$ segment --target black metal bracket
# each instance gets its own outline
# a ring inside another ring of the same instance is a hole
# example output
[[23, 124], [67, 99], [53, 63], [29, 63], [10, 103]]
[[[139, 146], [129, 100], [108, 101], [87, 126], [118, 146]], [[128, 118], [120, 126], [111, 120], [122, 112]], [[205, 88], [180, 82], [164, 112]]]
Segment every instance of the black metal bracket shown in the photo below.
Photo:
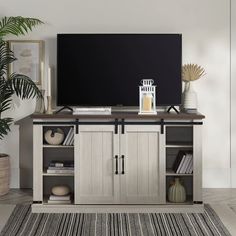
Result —
[[79, 119], [76, 119], [75, 126], [76, 124], [76, 134], [80, 133], [79, 132]]
[[174, 107], [176, 106], [170, 106], [167, 111], [167, 113], [171, 113], [169, 112], [173, 109], [178, 115], [179, 113], [179, 111]]
[[63, 107], [59, 109], [59, 110], [55, 112], [55, 114], [59, 113], [64, 110], [67, 109], [71, 111], [73, 114], [73, 109], [71, 107], [67, 106], [63, 106]]
[[121, 121], [121, 133], [124, 134], [125, 132], [125, 120], [123, 118]]
[[33, 201], [33, 204], [42, 204], [42, 201]]
[[[125, 125], [160, 125], [164, 127], [164, 125], [202, 125], [203, 123], [204, 122], [186, 121], [173, 122], [169, 121], [164, 121], [164, 119], [162, 119], [159, 121], [126, 121], [123, 119], [120, 121], [117, 120], [119, 119], [115, 119], [115, 121], [109, 121], [105, 122], [97, 121], [79, 121], [79, 119], [74, 120], [76, 121], [34, 121], [33, 124], [36, 125], [69, 125], [67, 124], [76, 125], [118, 125], [116, 126], [120, 125], [123, 126], [123, 133], [125, 130]], [[164, 129], [163, 130], [164, 133]]]
[[195, 201], [192, 203], [197, 204], [203, 204], [203, 201]]
[[160, 126], [161, 124], [161, 134], [164, 134], [164, 126], [165, 122], [164, 124], [164, 119], [161, 119]]
[[115, 119], [115, 134], [118, 134], [118, 119]]

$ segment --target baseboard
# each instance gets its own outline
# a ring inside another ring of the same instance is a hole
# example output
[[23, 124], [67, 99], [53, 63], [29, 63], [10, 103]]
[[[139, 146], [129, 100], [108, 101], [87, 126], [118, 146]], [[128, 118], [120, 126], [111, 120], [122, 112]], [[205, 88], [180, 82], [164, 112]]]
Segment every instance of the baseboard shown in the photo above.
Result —
[[203, 213], [204, 211], [204, 204], [186, 205], [131, 205], [59, 205], [37, 204], [33, 204], [32, 207], [32, 212], [35, 213]]

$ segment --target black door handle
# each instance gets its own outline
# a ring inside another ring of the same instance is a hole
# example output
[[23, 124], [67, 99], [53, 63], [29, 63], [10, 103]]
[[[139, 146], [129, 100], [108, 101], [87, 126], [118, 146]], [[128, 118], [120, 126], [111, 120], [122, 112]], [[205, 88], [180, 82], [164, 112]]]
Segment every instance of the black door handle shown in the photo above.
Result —
[[125, 174], [124, 169], [124, 155], [121, 156], [122, 160], [122, 170], [121, 174]]
[[118, 172], [118, 155], [115, 155], [116, 163], [115, 173], [117, 176]]

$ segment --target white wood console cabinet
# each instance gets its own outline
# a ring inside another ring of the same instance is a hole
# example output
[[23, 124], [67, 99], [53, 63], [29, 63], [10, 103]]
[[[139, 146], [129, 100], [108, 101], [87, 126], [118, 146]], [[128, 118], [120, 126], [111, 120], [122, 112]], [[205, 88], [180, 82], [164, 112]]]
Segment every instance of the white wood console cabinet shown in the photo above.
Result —
[[[202, 211], [202, 158], [201, 133], [203, 114], [186, 114], [158, 113], [158, 115], [145, 115], [141, 116], [134, 113], [127, 113], [123, 112], [110, 115], [75, 116], [63, 113], [54, 115], [38, 114], [32, 115], [33, 121], [33, 204], [32, 208], [33, 212], [197, 212]], [[59, 127], [67, 134], [70, 128], [73, 128], [74, 140], [74, 146], [48, 145], [44, 139], [44, 132], [53, 127]], [[193, 174], [177, 174], [171, 169], [179, 150], [191, 150], [193, 154]], [[53, 186], [62, 184], [69, 185], [73, 196], [73, 203], [67, 205], [63, 204], [51, 204], [47, 202]], [[167, 192], [170, 184], [176, 177], [180, 178], [187, 192], [187, 199], [185, 203], [175, 204], [168, 202]], [[74, 174], [50, 174], [45, 171], [52, 160], [73, 160], [75, 168]]]

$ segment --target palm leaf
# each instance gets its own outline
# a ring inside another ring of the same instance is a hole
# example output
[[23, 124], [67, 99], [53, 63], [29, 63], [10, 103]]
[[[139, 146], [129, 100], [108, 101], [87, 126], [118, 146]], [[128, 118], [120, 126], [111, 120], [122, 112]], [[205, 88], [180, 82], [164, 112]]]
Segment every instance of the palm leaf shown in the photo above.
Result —
[[15, 17], [4, 17], [0, 22], [0, 40], [5, 36], [9, 34], [16, 35], [14, 36], [24, 35], [30, 31], [32, 31], [32, 28], [38, 25], [43, 24], [43, 22], [38, 19], [32, 18], [27, 18], [19, 16]]
[[13, 53], [8, 47], [7, 43], [3, 41], [0, 41], [0, 77], [2, 77], [2, 76], [7, 74], [8, 65], [14, 61], [16, 60], [16, 59]]
[[4, 136], [7, 135], [10, 130], [10, 126], [13, 121], [13, 119], [11, 118], [3, 118], [1, 119], [0, 120], [0, 139], [3, 139]]
[[7, 80], [7, 85], [16, 95], [22, 99], [26, 99], [38, 97], [36, 98], [43, 98], [43, 97], [40, 91], [34, 82], [28, 77], [24, 75], [12, 73], [9, 77], [9, 80]]
[[12, 94], [13, 96], [14, 92], [8, 84], [6, 79], [2, 77], [1, 79], [0, 77], [0, 114], [5, 111], [9, 109], [10, 108], [12, 99]]

